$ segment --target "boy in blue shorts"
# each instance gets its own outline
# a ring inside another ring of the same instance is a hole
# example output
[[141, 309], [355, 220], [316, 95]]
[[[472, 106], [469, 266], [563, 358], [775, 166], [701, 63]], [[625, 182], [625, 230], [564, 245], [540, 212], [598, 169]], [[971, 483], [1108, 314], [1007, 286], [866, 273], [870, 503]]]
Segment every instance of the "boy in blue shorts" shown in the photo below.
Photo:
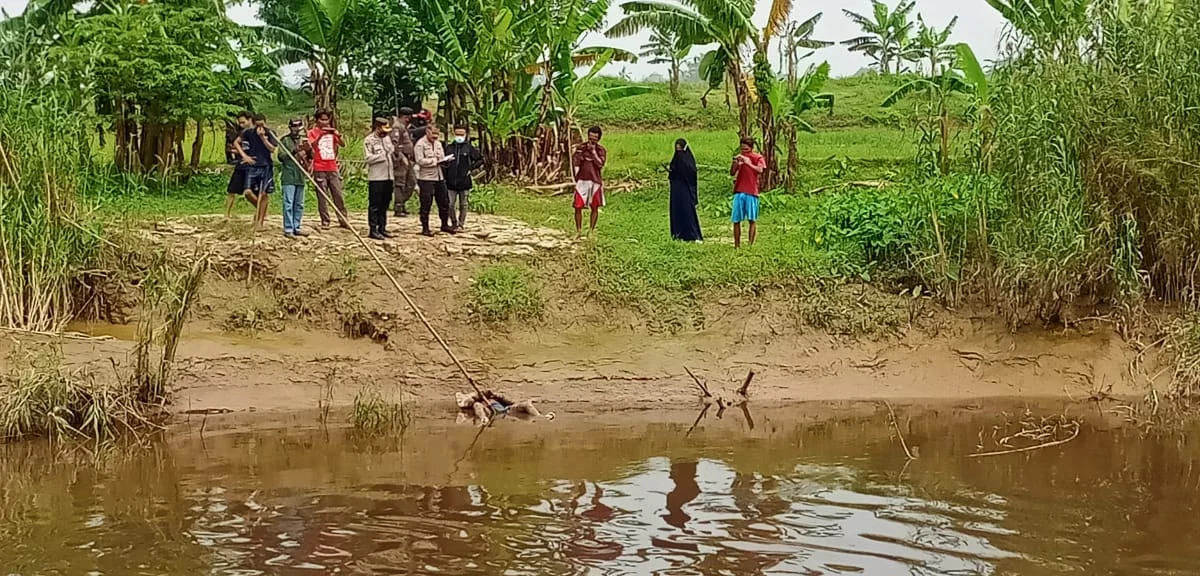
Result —
[[735, 248], [741, 248], [741, 223], [749, 220], [748, 242], [752, 246], [756, 238], [756, 225], [759, 207], [759, 179], [766, 166], [764, 157], [754, 151], [755, 143], [752, 138], [742, 138], [740, 154], [734, 157], [730, 173], [735, 179], [734, 194], [731, 219], [733, 223]]
[[279, 141], [266, 126], [266, 117], [260, 113], [253, 116], [254, 125], [244, 130], [235, 142], [234, 148], [241, 158], [242, 164], [246, 166], [246, 174], [244, 196], [256, 206], [255, 225], [260, 228], [264, 225], [269, 203], [269, 195], [274, 190], [273, 156], [279, 145]]

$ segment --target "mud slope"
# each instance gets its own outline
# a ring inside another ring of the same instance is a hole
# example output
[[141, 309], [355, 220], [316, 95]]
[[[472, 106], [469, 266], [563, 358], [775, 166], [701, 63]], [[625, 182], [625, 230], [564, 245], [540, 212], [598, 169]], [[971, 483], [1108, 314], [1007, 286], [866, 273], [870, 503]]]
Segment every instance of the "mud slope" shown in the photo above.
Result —
[[[836, 325], [819, 316], [843, 314], [824, 304], [798, 316], [791, 296], [769, 293], [748, 302], [726, 294], [698, 304], [698, 327], [670, 334], [656, 330], [637, 313], [581, 297], [569, 281], [547, 282], [545, 317], [535, 323], [489, 326], [473, 320], [466, 311], [466, 291], [473, 274], [481, 265], [499, 260], [525, 259], [537, 266], [569, 259], [580, 246], [557, 231], [535, 229], [503, 217], [477, 216], [466, 234], [429, 239], [417, 236], [414, 218], [394, 223], [398, 238], [378, 245], [385, 260], [481, 383], [520, 398], [539, 398], [545, 404], [589, 403], [588, 410], [684, 405], [693, 401], [694, 386], [684, 370], [686, 365], [717, 389], [731, 389], [752, 369], [757, 375], [750, 393], [757, 404], [807, 400], [966, 398], [996, 396], [1088, 396], [1101, 391], [1117, 395], [1141, 395], [1143, 385], [1130, 375], [1131, 350], [1114, 334], [1105, 330], [1008, 333], [999, 322], [946, 313], [929, 303], [914, 311], [911, 299], [883, 295], [864, 287], [832, 297], [856, 303], [872, 314], [889, 308], [908, 318], [874, 338], [832, 335], [811, 325]], [[422, 403], [445, 403], [466, 386], [447, 357], [346, 230], [317, 231], [307, 240], [287, 240], [272, 229], [255, 234], [242, 222], [224, 223], [213, 217], [159, 223], [141, 232], [158, 246], [189, 257], [198, 250], [212, 252], [214, 265], [200, 304], [180, 346], [176, 403], [178, 411], [212, 409], [273, 411], [315, 408], [326, 386], [331, 384], [335, 404], [348, 404], [364, 386], [379, 385], [386, 391], [402, 391]], [[133, 327], [94, 322], [76, 327], [114, 339], [65, 341], [63, 350], [70, 362], [80, 364], [126, 358]]]

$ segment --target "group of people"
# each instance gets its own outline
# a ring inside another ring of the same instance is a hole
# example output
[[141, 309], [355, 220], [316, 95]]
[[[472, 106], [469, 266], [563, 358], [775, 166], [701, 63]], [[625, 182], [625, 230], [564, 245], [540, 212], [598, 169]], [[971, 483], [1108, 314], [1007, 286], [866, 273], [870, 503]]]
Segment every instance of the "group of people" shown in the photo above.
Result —
[[[465, 226], [473, 182], [472, 173], [485, 163], [481, 153], [470, 143], [466, 126], [454, 126], [452, 141], [444, 143], [428, 112], [400, 108], [393, 120], [377, 117], [363, 143], [368, 183], [368, 236], [378, 241], [393, 237], [387, 227], [389, 209], [398, 217], [408, 216], [407, 201], [417, 191], [422, 235], [433, 236], [429, 221], [433, 204], [437, 204], [441, 233], [455, 234]], [[242, 196], [256, 208], [254, 223], [263, 226], [274, 187], [274, 158], [278, 158], [283, 199], [283, 232], [286, 237], [306, 237], [301, 225], [304, 210], [305, 182], [310, 179], [320, 188], [317, 193], [321, 228], [331, 227], [330, 203], [340, 227], [349, 228], [338, 158], [346, 140], [332, 124], [331, 112], [322, 109], [315, 114], [315, 125], [304, 133], [304, 120], [290, 120], [288, 134], [279, 139], [266, 127], [266, 117], [243, 112], [237, 116], [238, 129], [227, 138], [227, 160], [235, 166], [227, 189], [226, 218], [230, 216], [237, 197]], [[699, 242], [703, 239], [698, 216], [698, 180], [696, 159], [685, 139], [678, 139], [671, 163], [665, 166], [669, 174], [671, 235], [674, 239]], [[594, 125], [572, 155], [576, 233], [583, 236], [583, 211], [590, 210], [589, 234], [596, 229], [599, 209], [605, 205], [603, 170], [607, 162], [607, 150], [600, 144], [603, 129]], [[756, 242], [759, 205], [759, 179], [767, 165], [750, 138], [743, 138], [729, 171], [735, 180], [731, 213], [735, 247], [741, 247], [743, 222], [749, 222], [748, 243]]]
[[[368, 237], [380, 241], [392, 237], [387, 227], [387, 214], [392, 208], [396, 217], [408, 216], [407, 203], [416, 190], [419, 197], [419, 214], [423, 236], [433, 236], [429, 221], [433, 204], [437, 204], [441, 233], [455, 234], [465, 226], [473, 183], [472, 172], [484, 165], [482, 155], [468, 140], [466, 126], [455, 126], [452, 142], [442, 143], [439, 129], [431, 123], [429, 112], [414, 113], [410, 108], [400, 108], [395, 119], [375, 118], [363, 144], [368, 182]], [[264, 226], [270, 196], [274, 191], [274, 170], [276, 157], [280, 167], [280, 184], [283, 195], [283, 234], [290, 238], [307, 236], [301, 226], [304, 210], [305, 184], [309, 179], [317, 185], [318, 210], [322, 228], [329, 228], [335, 215], [340, 227], [349, 229], [339, 162], [340, 151], [346, 144], [345, 138], [332, 124], [332, 114], [322, 109], [314, 115], [315, 125], [306, 132], [304, 120], [290, 120], [288, 134], [279, 139], [266, 125], [266, 118], [262, 114], [239, 113], [236, 128], [227, 137], [227, 160], [234, 168], [227, 189], [226, 218], [230, 217], [238, 195], [242, 196], [255, 207], [254, 224]]]
[[[666, 166], [670, 187], [670, 228], [673, 239], [700, 243], [703, 239], [697, 211], [698, 203], [698, 166], [686, 139], [676, 140], [674, 156]], [[755, 141], [749, 137], [740, 140], [740, 151], [733, 159], [729, 174], [735, 178], [731, 217], [733, 225], [735, 247], [740, 248], [742, 237], [742, 223], [748, 223], [748, 241], [751, 245], [756, 241], [760, 191], [759, 184], [760, 176], [766, 168], [765, 158], [755, 151]], [[575, 175], [574, 207], [577, 234], [582, 235], [582, 213], [585, 208], [591, 209], [590, 231], [594, 231], [597, 223], [598, 209], [604, 205], [602, 170], [607, 160], [607, 152], [600, 142], [602, 131], [599, 127], [591, 127], [588, 132], [587, 140], [577, 147], [573, 156]]]

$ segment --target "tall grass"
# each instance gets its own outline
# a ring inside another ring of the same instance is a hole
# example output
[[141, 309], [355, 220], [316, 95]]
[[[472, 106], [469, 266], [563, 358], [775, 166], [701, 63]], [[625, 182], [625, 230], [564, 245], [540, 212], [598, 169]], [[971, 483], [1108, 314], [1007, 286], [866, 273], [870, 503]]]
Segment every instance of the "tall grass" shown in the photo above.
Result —
[[32, 100], [15, 90], [8, 90], [0, 86], [0, 326], [41, 331], [56, 330], [72, 318], [75, 308], [76, 278], [92, 259], [99, 245], [99, 230], [78, 207], [77, 195], [87, 187], [94, 168], [89, 153], [85, 125], [74, 112], [58, 106], [53, 99]]
[[1200, 178], [1200, 43], [1200, 0], [1153, 4], [1123, 13], [1117, 0], [1098, 0], [1091, 13], [1093, 31], [1079, 52], [1017, 54], [1014, 61], [998, 71], [995, 109], [997, 113], [996, 167], [1011, 189], [1009, 216], [992, 226], [997, 286], [1012, 310], [1053, 319], [1080, 297], [1134, 308], [1147, 295], [1189, 306], [1200, 304], [1197, 285], [1200, 275], [1200, 206], [1196, 185]]

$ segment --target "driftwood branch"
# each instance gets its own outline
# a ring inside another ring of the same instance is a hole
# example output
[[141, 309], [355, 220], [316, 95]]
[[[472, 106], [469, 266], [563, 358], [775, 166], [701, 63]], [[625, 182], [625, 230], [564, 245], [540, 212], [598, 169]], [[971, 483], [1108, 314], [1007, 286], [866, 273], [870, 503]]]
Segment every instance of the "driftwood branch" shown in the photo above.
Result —
[[909, 449], [905, 439], [898, 425], [897, 419], [891, 406], [887, 401], [882, 401], [889, 413], [890, 419], [904, 452], [908, 460], [915, 460], [916, 458]]
[[741, 386], [737, 391], [737, 394], [741, 395], [742, 397], [746, 397], [749, 385], [750, 385], [755, 375], [755, 371], [750, 370], [747, 375]]
[[1078, 422], [1072, 422], [1073, 432], [1069, 437], [1059, 440], [1018, 448], [972, 454], [965, 457], [970, 458], [977, 458], [1006, 455], [1033, 451], [1041, 449], [1065, 444], [1075, 439], [1079, 434], [1081, 428]]
[[525, 188], [532, 191], [546, 191], [563, 189], [575, 186], [575, 182], [565, 182], [561, 183], [542, 185], [527, 185]]
[[692, 379], [701, 391], [703, 397], [711, 399], [712, 395], [707, 387], [688, 367], [684, 366], [684, 368], [687, 373]]

